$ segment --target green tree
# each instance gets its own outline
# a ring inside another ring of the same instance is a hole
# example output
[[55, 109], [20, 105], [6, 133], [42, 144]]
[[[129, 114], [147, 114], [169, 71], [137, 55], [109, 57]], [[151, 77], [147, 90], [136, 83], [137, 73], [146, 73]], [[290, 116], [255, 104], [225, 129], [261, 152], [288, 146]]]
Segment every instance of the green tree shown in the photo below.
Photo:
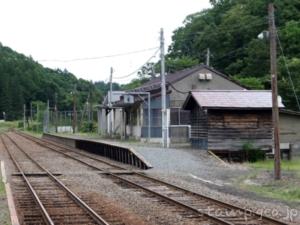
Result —
[[30, 102], [38, 101], [45, 102], [50, 101], [50, 106], [53, 107], [55, 100], [55, 95], [57, 95], [57, 104], [59, 110], [72, 110], [72, 98], [70, 94], [75, 84], [78, 86], [78, 109], [81, 109], [86, 101], [89, 94], [91, 96], [91, 103], [98, 103], [101, 101], [102, 91], [96, 88], [94, 83], [82, 79], [78, 79], [72, 74], [66, 70], [44, 68], [43, 66], [36, 62], [30, 57], [24, 56], [1, 44], [0, 49], [0, 118], [3, 116], [2, 112], [6, 112], [7, 117], [9, 120], [20, 119], [23, 113], [23, 104], [30, 105]]
[[[209, 47], [212, 54], [211, 61], [213, 67], [222, 72], [227, 73], [246, 86], [258, 89], [262, 88], [266, 89], [270, 88], [269, 70], [270, 66], [269, 57], [269, 42], [257, 39], [258, 34], [268, 29], [268, 3], [271, 1], [261, 0], [211, 0], [212, 8], [187, 16], [182, 26], [175, 30], [172, 37], [172, 43], [169, 49], [168, 56], [173, 60], [183, 57], [188, 57], [193, 59], [197, 59], [200, 63], [205, 61], [205, 49]], [[298, 64], [297, 62], [300, 57], [300, 4], [299, 0], [293, 0], [287, 1], [275, 0], [276, 10], [275, 14], [278, 33], [283, 48], [292, 71], [293, 81], [298, 93], [298, 88], [300, 77], [297, 70]], [[291, 82], [287, 75], [286, 69], [281, 60], [278, 60], [281, 68], [278, 81], [279, 88], [279, 92], [282, 96], [287, 107], [293, 109], [297, 109], [297, 107], [291, 86]]]
[[3, 73], [0, 72], [0, 80], [1, 78], [0, 87], [0, 118], [3, 118], [3, 112], [7, 115], [5, 116], [10, 116], [12, 111], [11, 108], [11, 97], [9, 91], [9, 77], [7, 74]]

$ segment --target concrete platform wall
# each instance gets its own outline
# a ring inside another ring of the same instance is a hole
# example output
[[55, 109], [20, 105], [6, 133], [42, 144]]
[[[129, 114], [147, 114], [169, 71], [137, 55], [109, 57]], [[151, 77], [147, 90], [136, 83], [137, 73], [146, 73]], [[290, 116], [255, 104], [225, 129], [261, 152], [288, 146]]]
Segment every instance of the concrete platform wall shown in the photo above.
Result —
[[151, 164], [146, 161], [142, 156], [133, 149], [121, 146], [119, 146], [104, 142], [78, 138], [76, 137], [69, 137], [61, 136], [45, 133], [44, 133], [42, 138], [49, 140], [75, 148], [81, 149], [91, 153], [100, 155], [105, 157], [125, 164], [129, 164], [142, 169], [148, 169], [152, 168]]

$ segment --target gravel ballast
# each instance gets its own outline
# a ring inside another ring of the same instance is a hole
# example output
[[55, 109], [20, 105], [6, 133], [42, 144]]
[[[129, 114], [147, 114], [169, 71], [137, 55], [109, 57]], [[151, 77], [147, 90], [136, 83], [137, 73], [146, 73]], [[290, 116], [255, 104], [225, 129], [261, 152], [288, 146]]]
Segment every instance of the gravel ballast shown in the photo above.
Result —
[[[143, 172], [151, 175], [201, 194], [205, 195], [243, 207], [247, 207], [256, 211], [262, 210], [268, 215], [272, 215], [276, 218], [284, 219], [288, 222], [287, 212], [293, 212], [294, 208], [292, 208], [283, 202], [277, 201], [267, 198], [262, 198], [252, 193], [242, 191], [232, 186], [235, 178], [248, 174], [249, 168], [239, 164], [235, 165], [226, 166], [221, 163], [205, 152], [184, 148], [180, 149], [176, 148], [164, 149], [149, 145], [135, 143], [129, 144], [114, 142], [114, 144], [120, 144], [132, 147], [146, 158], [155, 168]], [[53, 172], [62, 173], [59, 178], [75, 191], [79, 193], [98, 194], [99, 198], [108, 199], [112, 199], [115, 206], [120, 209], [125, 208], [130, 215], [136, 216], [146, 223], [153, 224], [186, 224], [181, 215], [175, 212], [173, 208], [162, 204], [143, 192], [125, 186], [119, 182], [108, 177], [82, 165], [59, 154], [48, 150], [18, 136], [16, 140], [24, 145], [25, 150], [34, 155], [35, 158]], [[300, 212], [298, 216], [292, 218], [295, 224], [299, 224], [299, 218]], [[191, 220], [188, 224], [194, 224]], [[275, 212], [279, 212], [277, 216]]]
[[265, 215], [284, 220], [293, 224], [300, 224], [300, 205], [260, 196], [255, 193], [242, 190], [236, 187], [236, 182], [239, 178], [251, 174], [251, 168], [239, 163], [225, 165], [204, 151], [188, 148], [172, 148], [164, 149], [156, 145], [146, 144], [135, 142], [130, 143], [114, 141], [113, 143], [133, 148], [143, 156], [148, 161], [153, 165], [153, 169], [145, 171], [147, 174], [188, 189], [201, 194], [242, 207], [245, 207], [259, 213], [263, 212]]

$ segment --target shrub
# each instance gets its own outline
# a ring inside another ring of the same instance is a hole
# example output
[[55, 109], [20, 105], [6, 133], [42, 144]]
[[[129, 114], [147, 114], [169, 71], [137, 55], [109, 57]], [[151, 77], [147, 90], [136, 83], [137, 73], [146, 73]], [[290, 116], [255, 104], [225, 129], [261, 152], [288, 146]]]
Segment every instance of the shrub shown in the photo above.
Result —
[[83, 132], [94, 132], [96, 131], [96, 127], [95, 123], [91, 122], [83, 122], [80, 128], [80, 131]]
[[24, 126], [24, 125], [23, 121], [19, 121], [18, 124], [18, 128], [23, 128]]
[[35, 123], [37, 122], [33, 123], [27, 128], [27, 130], [35, 132], [42, 132], [43, 130], [43, 124], [41, 123]]
[[254, 145], [253, 144], [248, 142], [243, 145], [242, 150], [243, 150], [245, 155], [246, 155], [246, 159], [250, 162], [256, 162], [261, 160], [265, 160], [265, 152], [259, 148], [254, 147]]

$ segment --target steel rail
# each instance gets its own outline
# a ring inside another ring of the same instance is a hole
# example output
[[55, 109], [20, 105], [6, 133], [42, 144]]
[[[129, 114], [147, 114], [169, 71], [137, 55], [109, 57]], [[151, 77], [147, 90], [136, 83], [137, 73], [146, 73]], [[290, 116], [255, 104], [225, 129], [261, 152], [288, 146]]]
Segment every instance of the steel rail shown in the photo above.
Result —
[[151, 190], [147, 188], [137, 184], [129, 180], [114, 174], [108, 171], [98, 167], [94, 166], [66, 153], [62, 152], [44, 144], [40, 143], [37, 143], [40, 141], [34, 141], [34, 142], [43, 147], [45, 147], [59, 153], [83, 164], [89, 167], [97, 170], [102, 171], [111, 176], [124, 182], [126, 182], [136, 187], [143, 189], [143, 190], [155, 195], [158, 196], [166, 201], [179, 206], [185, 208], [198, 214], [201, 216], [204, 216], [211, 220], [212, 220], [225, 225], [234, 225], [233, 223], [226, 221], [222, 219], [209, 214], [203, 211], [172, 199], [167, 196], [161, 194]]
[[45, 223], [48, 225], [54, 225], [54, 223], [49, 214], [45, 208], [43, 204], [39, 198], [36, 192], [30, 183], [21, 167], [14, 157], [8, 149], [8, 147], [3, 138], [1, 134], [0, 137], [0, 138], [11, 160], [12, 160], [14, 164], [17, 168], [23, 179], [31, 194], [39, 209], [41, 213]]
[[[76, 153], [80, 155], [88, 158], [108, 165], [119, 169], [126, 170], [126, 169], [122, 167], [105, 161], [100, 159], [89, 156], [83, 153], [81, 153], [69, 147], [65, 147], [61, 145], [48, 140], [42, 140], [38, 138], [22, 133], [18, 132], [18, 134], [44, 147], [48, 148], [52, 150], [60, 153], [77, 161], [82, 163], [91, 168], [102, 171], [114, 177], [129, 183], [140, 188], [144, 189], [143, 187], [128, 180], [124, 178], [109, 172], [109, 171], [103, 169], [92, 165], [74, 157], [66, 153], [62, 152], [47, 145], [44, 143], [50, 144], [63, 149]], [[226, 207], [229, 209], [233, 209], [237, 210], [246, 211], [252, 215], [257, 217], [268, 221], [274, 224], [281, 225], [288, 225], [288, 224], [279, 220], [269, 217], [265, 215], [259, 214], [253, 211], [242, 208], [233, 204], [228, 203], [206, 196], [183, 188], [173, 184], [169, 183], [139, 172], [131, 171], [135, 175], [140, 176], [146, 179], [150, 179], [151, 180], [184, 192], [188, 194], [196, 196], [213, 202], [218, 205]], [[155, 192], [151, 194], [156, 194], [161, 195], [161, 194]], [[148, 189], [149, 192], [153, 192], [152, 190]], [[173, 203], [176, 200], [171, 199]], [[164, 197], [168, 198], [167, 196]], [[181, 204], [183, 203], [178, 202]]]
[[67, 187], [57, 178], [48, 170], [42, 166], [42, 165], [32, 158], [29, 154], [25, 152], [19, 144], [14, 141], [11, 137], [6, 134], [4, 134], [18, 149], [22, 152], [36, 165], [48, 175], [52, 180], [68, 194], [70, 198], [84, 210], [88, 213], [97, 224], [102, 225], [108, 225], [110, 224], [106, 221], [99, 215], [90, 207], [73, 192]]
[[[56, 143], [50, 140], [47, 140], [35, 137], [18, 131], [14, 131], [14, 133], [15, 133], [34, 142], [40, 146], [49, 148], [62, 154], [67, 154], [65, 153], [60, 151], [52, 148], [48, 146], [45, 144], [43, 143], [47, 143], [55, 146], [59, 148], [65, 149], [65, 150], [73, 152], [77, 154], [85, 157], [90, 159], [105, 163], [106, 164], [115, 168], [123, 170], [127, 170], [127, 169], [118, 165], [99, 159], [93, 157], [88, 155], [88, 154], [84, 153], [74, 150], [74, 148], [68, 147], [65, 145]], [[86, 164], [87, 166], [90, 165], [82, 161], [82, 163]], [[96, 167], [95, 169], [99, 170], [100, 169]], [[90, 154], [92, 153], [88, 153]], [[69, 156], [68, 154], [67, 156]], [[102, 157], [104, 157], [103, 155]]]

